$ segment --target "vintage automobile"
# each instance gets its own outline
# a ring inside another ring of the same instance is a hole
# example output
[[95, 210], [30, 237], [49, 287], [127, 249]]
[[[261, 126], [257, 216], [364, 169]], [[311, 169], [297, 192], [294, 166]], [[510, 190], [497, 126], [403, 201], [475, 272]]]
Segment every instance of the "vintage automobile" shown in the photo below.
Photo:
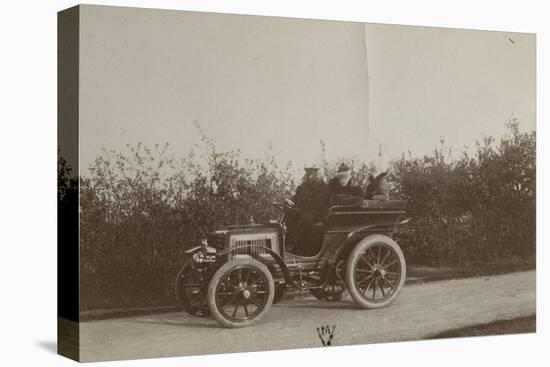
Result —
[[272, 203], [280, 212], [279, 218], [268, 223], [228, 226], [211, 234], [198, 246], [186, 251], [187, 258], [175, 280], [175, 293], [182, 306], [188, 313], [199, 316], [211, 315], [226, 327], [238, 327], [249, 326], [265, 316], [272, 304], [281, 300], [286, 289], [292, 288], [308, 291], [322, 301], [338, 301], [346, 288], [355, 303], [361, 308], [380, 308], [388, 305], [396, 299], [404, 284], [406, 276], [406, 261], [400, 248], [393, 238], [395, 234], [405, 229], [411, 218], [405, 218], [404, 202], [399, 200], [380, 201], [368, 200], [361, 206], [335, 206], [330, 208], [324, 221], [313, 225], [319, 235], [317, 240], [318, 250], [315, 256], [301, 256], [286, 250], [287, 218], [298, 211], [288, 199], [285, 203]]

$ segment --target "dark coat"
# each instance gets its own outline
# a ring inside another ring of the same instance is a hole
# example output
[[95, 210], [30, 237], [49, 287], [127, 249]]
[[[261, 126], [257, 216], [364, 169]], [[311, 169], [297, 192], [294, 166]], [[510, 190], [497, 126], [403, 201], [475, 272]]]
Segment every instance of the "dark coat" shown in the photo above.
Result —
[[336, 177], [329, 182], [329, 186], [331, 194], [330, 205], [348, 205], [361, 204], [362, 200], [362, 191], [360, 187], [356, 185], [353, 185], [351, 180], [344, 186], [342, 186], [338, 178]]
[[324, 181], [320, 180], [321, 181], [307, 181], [298, 186], [293, 200], [297, 208], [298, 208], [304, 212], [313, 214], [314, 221], [319, 221], [323, 220], [329, 205], [330, 197], [330, 193], [329, 186]]
[[368, 180], [368, 184], [366, 188], [365, 195], [366, 200], [389, 200], [389, 190], [388, 185], [385, 179], [387, 172], [384, 172], [375, 177], [369, 176]]

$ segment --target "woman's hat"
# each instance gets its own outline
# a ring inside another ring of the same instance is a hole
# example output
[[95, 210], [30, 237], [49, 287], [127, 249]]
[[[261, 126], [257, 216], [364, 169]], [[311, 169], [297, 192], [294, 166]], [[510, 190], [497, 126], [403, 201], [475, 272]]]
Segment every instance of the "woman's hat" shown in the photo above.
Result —
[[350, 167], [343, 162], [343, 164], [342, 162], [338, 168], [337, 173], [350, 171], [351, 170]]

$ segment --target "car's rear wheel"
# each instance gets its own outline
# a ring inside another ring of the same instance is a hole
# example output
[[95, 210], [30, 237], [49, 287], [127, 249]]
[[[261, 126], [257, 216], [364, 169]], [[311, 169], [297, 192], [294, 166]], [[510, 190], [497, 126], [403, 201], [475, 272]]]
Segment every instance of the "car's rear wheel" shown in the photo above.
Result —
[[379, 308], [387, 306], [395, 300], [401, 291], [405, 282], [406, 274], [406, 264], [404, 256], [398, 244], [390, 238], [384, 235], [373, 235], [365, 238], [355, 245], [348, 258], [346, 269], [346, 281], [349, 293], [357, 305], [363, 308]]
[[192, 260], [188, 259], [179, 272], [176, 278], [174, 287], [176, 298], [184, 310], [191, 315], [200, 316], [209, 316], [210, 312], [209, 312], [206, 294], [207, 292], [207, 283], [204, 269], [196, 269], [192, 267]]
[[260, 320], [269, 310], [272, 304], [275, 292], [273, 278], [267, 267], [260, 262], [250, 257], [246, 257], [233, 260], [223, 265], [216, 271], [211, 280], [208, 289], [208, 303], [211, 314], [223, 325], [231, 328], [248, 326]]

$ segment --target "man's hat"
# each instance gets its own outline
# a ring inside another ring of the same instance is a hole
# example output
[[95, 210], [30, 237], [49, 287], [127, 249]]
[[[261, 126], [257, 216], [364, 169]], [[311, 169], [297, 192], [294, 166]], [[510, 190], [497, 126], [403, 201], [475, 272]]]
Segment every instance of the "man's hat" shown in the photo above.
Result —
[[342, 162], [338, 168], [337, 173], [350, 171], [351, 170], [349, 166], [343, 162]]
[[312, 164], [304, 166], [304, 170], [307, 171], [318, 171], [319, 169], [319, 167], [315, 164]]

